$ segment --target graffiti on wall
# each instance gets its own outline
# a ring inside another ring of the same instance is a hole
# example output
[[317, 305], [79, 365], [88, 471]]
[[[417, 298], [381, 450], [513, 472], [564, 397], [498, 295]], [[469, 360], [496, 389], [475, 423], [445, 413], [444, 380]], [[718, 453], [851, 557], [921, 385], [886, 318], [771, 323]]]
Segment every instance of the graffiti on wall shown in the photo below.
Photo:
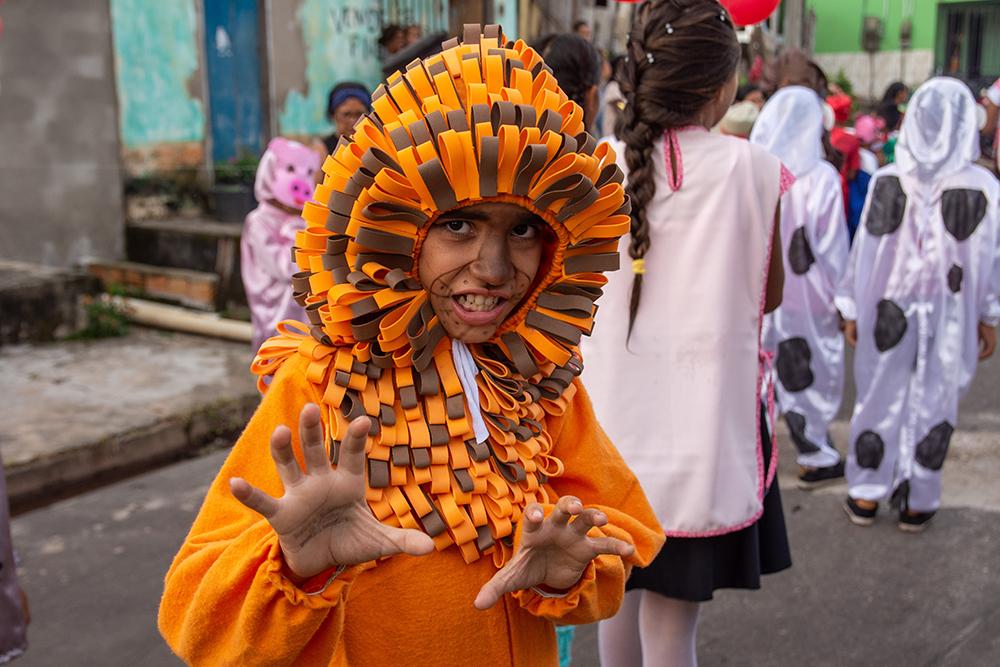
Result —
[[205, 118], [202, 101], [192, 98], [189, 81], [198, 73], [197, 13], [195, 0], [172, 0], [168, 2], [150, 2], [146, 0], [110, 0], [121, 137], [126, 149], [163, 142], [201, 142], [205, 132]]
[[325, 113], [329, 90], [338, 82], [346, 80], [359, 81], [373, 88], [382, 78], [377, 41], [380, 34], [380, 0], [303, 0], [296, 17], [301, 28], [306, 51], [306, 91], [294, 90], [289, 92], [279, 118], [280, 132], [285, 135], [314, 135], [328, 133], [329, 125]]

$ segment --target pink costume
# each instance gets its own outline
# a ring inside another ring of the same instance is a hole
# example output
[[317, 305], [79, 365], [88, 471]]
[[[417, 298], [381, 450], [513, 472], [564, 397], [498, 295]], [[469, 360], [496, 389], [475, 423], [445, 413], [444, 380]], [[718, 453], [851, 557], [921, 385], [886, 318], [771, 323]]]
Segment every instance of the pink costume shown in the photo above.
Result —
[[[709, 133], [702, 128], [686, 128], [668, 134], [679, 148], [678, 173], [668, 174], [663, 138], [656, 141], [653, 153], [654, 196], [647, 206], [651, 247], [646, 255], [643, 292], [631, 339], [626, 343], [632, 271], [612, 273], [599, 304], [603, 313], [613, 313], [582, 347], [587, 366], [582, 378], [590, 392], [598, 419], [638, 478], [668, 536], [705, 537], [732, 532], [752, 524], [761, 516], [766, 488], [759, 424], [765, 361], [759, 342], [773, 225], [784, 176], [780, 160], [744, 140]], [[611, 142], [626, 173], [623, 144]], [[629, 239], [625, 236], [619, 248], [627, 259]]]
[[299, 143], [279, 137], [271, 140], [261, 160], [256, 174], [255, 195], [260, 205], [245, 218], [241, 244], [241, 273], [248, 302], [250, 306], [253, 331], [252, 348], [255, 352], [264, 340], [276, 333], [276, 324], [285, 319], [305, 321], [305, 311], [292, 299], [291, 274], [297, 270], [292, 263], [290, 253], [295, 241], [295, 234], [306, 226], [299, 215], [305, 203], [311, 198], [316, 172], [322, 159], [315, 151]]

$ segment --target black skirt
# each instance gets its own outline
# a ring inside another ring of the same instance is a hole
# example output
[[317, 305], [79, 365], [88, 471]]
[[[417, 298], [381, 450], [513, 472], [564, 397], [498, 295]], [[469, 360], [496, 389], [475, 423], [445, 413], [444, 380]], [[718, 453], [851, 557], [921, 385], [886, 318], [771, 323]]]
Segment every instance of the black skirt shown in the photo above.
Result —
[[[668, 597], [695, 602], [711, 601], [715, 589], [731, 588], [756, 590], [760, 588], [760, 575], [778, 572], [792, 566], [777, 476], [773, 482], [763, 500], [763, 514], [757, 522], [744, 529], [719, 536], [700, 538], [668, 537], [663, 548], [651, 564], [644, 568], [633, 568], [625, 590], [648, 590]], [[762, 410], [761, 428], [765, 465], [770, 466], [771, 440]]]

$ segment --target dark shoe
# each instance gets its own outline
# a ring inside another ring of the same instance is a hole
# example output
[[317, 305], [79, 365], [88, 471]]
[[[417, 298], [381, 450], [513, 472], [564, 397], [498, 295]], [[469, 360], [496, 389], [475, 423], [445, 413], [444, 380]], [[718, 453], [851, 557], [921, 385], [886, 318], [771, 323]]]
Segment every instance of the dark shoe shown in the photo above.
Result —
[[813, 490], [840, 481], [844, 478], [844, 463], [842, 460], [832, 466], [817, 468], [801, 468], [798, 481], [798, 488], [805, 490]]
[[846, 513], [850, 521], [854, 524], [860, 526], [871, 526], [874, 522], [878, 507], [877, 502], [873, 508], [869, 509], [862, 507], [852, 498], [848, 496], [843, 506]]
[[899, 515], [898, 527], [902, 532], [916, 533], [923, 532], [935, 514], [935, 512], [918, 512], [902, 511]]

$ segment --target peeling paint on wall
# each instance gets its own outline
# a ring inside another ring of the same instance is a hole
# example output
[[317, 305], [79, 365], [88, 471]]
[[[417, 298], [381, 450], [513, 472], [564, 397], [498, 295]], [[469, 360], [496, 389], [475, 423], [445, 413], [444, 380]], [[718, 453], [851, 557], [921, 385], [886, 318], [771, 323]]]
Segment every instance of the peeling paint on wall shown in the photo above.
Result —
[[297, 136], [326, 134], [330, 128], [325, 113], [329, 90], [338, 82], [346, 80], [357, 80], [373, 88], [382, 78], [377, 41], [380, 33], [380, 0], [304, 0], [296, 15], [306, 49], [305, 90], [292, 89], [287, 96], [279, 118], [280, 134]]
[[121, 137], [126, 149], [164, 142], [202, 142], [205, 134], [205, 115], [202, 102], [192, 96], [190, 80], [198, 75], [198, 16], [195, 0], [171, 0], [167, 2], [151, 2], [147, 0], [110, 0]]

